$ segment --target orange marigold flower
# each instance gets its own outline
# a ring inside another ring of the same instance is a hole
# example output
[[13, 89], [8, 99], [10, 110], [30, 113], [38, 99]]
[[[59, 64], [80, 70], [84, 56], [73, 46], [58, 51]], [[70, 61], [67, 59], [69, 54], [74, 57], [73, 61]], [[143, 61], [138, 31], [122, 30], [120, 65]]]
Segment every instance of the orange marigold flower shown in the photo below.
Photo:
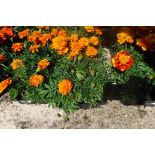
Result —
[[69, 80], [65, 79], [61, 81], [58, 85], [58, 92], [64, 96], [68, 94], [69, 92], [70, 94], [71, 89], [72, 91], [73, 86], [72, 82]]
[[47, 42], [51, 39], [51, 34], [44, 34], [40, 35], [38, 39], [38, 43], [39, 43], [43, 46], [45, 46]]
[[125, 71], [132, 67], [132, 66], [134, 62], [132, 57], [127, 51], [121, 50], [121, 51], [115, 54], [112, 59], [112, 63], [113, 67], [114, 67], [120, 70], [121, 71]]
[[64, 55], [68, 53], [69, 49], [68, 47], [62, 50], [59, 50], [57, 51], [59, 55]]
[[46, 29], [50, 28], [47, 26], [37, 26], [37, 28], [42, 29], [48, 30]]
[[78, 53], [80, 52], [74, 51], [76, 52], [72, 51], [68, 54], [68, 58], [71, 59], [77, 58], [75, 57], [80, 54]]
[[98, 45], [99, 44], [99, 40], [98, 37], [94, 36], [93, 35], [90, 39], [90, 43], [94, 45]]
[[31, 29], [26, 29], [18, 33], [19, 38], [22, 39], [25, 37], [29, 36], [30, 30]]
[[0, 62], [5, 62], [7, 60], [5, 56], [2, 54], [0, 54]]
[[1, 41], [5, 41], [7, 37], [4, 32], [0, 30], [0, 39]]
[[82, 50], [82, 45], [77, 41], [73, 41], [75, 42], [71, 42], [70, 47], [71, 47], [71, 51], [78, 53]]
[[23, 67], [24, 65], [23, 60], [19, 59], [17, 59], [13, 60], [13, 62], [11, 64], [12, 69], [15, 70], [20, 67]]
[[50, 62], [46, 59], [42, 59], [42, 60], [38, 62], [38, 68], [39, 70], [43, 70], [47, 68], [48, 65], [49, 67]]
[[12, 28], [6, 27], [4, 27], [3, 26], [2, 31], [6, 36], [10, 37], [14, 37], [14, 33]]
[[56, 36], [57, 35], [59, 30], [55, 28], [54, 27], [51, 31], [51, 35], [54, 36]]
[[38, 37], [42, 34], [41, 31], [33, 31], [31, 35], [37, 37]]
[[126, 43], [126, 42], [131, 43], [135, 42], [134, 41], [134, 38], [133, 40], [132, 35], [131, 37], [128, 33], [124, 32], [121, 32], [117, 34], [117, 41], [120, 45]]
[[126, 42], [129, 43], [133, 43], [134, 41], [133, 36], [134, 38], [132, 31], [128, 28], [121, 28], [119, 31], [118, 35], [117, 33], [117, 41], [120, 45], [126, 43]]
[[83, 48], [88, 46], [89, 44], [89, 39], [85, 37], [83, 37], [79, 39], [79, 43], [82, 48], [83, 46]]
[[98, 53], [96, 48], [89, 46], [88, 46], [86, 50], [86, 55], [90, 57], [95, 57], [97, 54]]
[[39, 31], [33, 31], [31, 35], [28, 36], [28, 41], [30, 42], [37, 43], [39, 37], [41, 36], [41, 32]]
[[0, 83], [0, 94], [12, 83], [12, 79], [10, 78], [8, 78], [6, 79], [1, 82]]
[[18, 52], [22, 50], [23, 48], [23, 44], [21, 43], [14, 43], [12, 46], [13, 53], [14, 52]]
[[72, 34], [69, 38], [69, 39], [71, 42], [79, 40], [78, 39], [78, 35], [76, 34]]
[[12, 28], [7, 27], [3, 27], [0, 31], [0, 43], [1, 45], [4, 41], [8, 39], [8, 37], [14, 37], [14, 34]]
[[98, 35], [102, 35], [103, 34], [102, 30], [98, 27], [95, 27], [95, 33]]
[[29, 80], [29, 85], [32, 87], [37, 87], [42, 84], [42, 83], [44, 79], [45, 78], [41, 75], [37, 74], [33, 75], [32, 75]]
[[60, 50], [60, 51], [66, 48], [67, 44], [67, 37], [61, 36], [57, 36], [59, 37], [56, 37], [52, 39], [52, 43], [51, 48], [53, 49]]
[[70, 59], [74, 59], [78, 54], [79, 56], [80, 51], [82, 50], [82, 46], [81, 45], [78, 41], [74, 41], [73, 43], [72, 41], [70, 45], [71, 49], [71, 50], [69, 54], [68, 55], [69, 60]]
[[59, 36], [67, 37], [67, 35], [66, 31], [62, 29], [63, 30], [59, 30], [58, 35]]
[[94, 32], [95, 30], [96, 29], [92, 26], [84, 26], [85, 30], [90, 33]]
[[38, 52], [38, 47], [39, 49], [40, 45], [34, 44], [35, 45], [31, 45], [29, 49], [29, 51], [33, 53]]

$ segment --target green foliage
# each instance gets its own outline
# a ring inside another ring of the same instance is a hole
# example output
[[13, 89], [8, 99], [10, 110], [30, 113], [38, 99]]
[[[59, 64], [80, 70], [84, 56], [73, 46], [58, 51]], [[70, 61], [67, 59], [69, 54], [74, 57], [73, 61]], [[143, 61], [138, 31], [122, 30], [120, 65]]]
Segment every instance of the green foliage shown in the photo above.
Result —
[[[78, 58], [72, 61], [67, 59], [66, 57], [62, 57], [61, 59], [54, 68], [53, 72], [49, 77], [49, 84], [45, 84], [43, 85], [43, 89], [44, 90], [40, 91], [40, 96], [42, 96], [42, 100], [46, 98], [49, 104], [53, 106], [61, 107], [67, 111], [68, 112], [72, 111], [73, 109], [77, 108], [78, 104], [82, 102], [86, 103], [91, 107], [97, 104], [97, 102], [98, 102], [102, 101], [103, 95], [103, 89], [104, 85], [107, 81], [108, 75], [106, 69], [106, 65], [104, 55], [104, 50], [100, 46], [99, 50], [99, 54], [97, 58], [93, 58], [93, 59], [87, 57], [82, 60], [79, 61]], [[62, 95], [58, 93], [57, 84], [64, 79], [69, 79], [73, 82], [74, 86], [74, 87], [70, 94], [66, 96], [62, 96]]]

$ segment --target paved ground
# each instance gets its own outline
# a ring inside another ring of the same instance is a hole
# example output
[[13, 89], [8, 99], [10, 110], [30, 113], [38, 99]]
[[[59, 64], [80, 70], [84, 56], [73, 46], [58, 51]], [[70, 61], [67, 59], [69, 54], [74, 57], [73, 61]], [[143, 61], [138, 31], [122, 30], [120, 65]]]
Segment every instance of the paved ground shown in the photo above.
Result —
[[7, 96], [3, 96], [0, 100], [0, 128], [16, 128], [20, 129], [20, 128], [24, 129], [29, 128], [31, 129], [36, 128], [48, 128], [46, 129], [55, 128], [91, 128], [89, 129], [112, 128], [155, 128], [155, 107], [148, 107], [144, 108], [144, 106], [140, 105], [132, 105], [126, 106], [121, 103], [117, 100], [108, 100], [106, 104], [104, 104], [92, 109], [82, 108], [76, 111], [75, 113], [71, 114], [67, 117], [63, 111], [59, 109], [48, 108], [48, 106], [44, 104], [21, 104], [18, 102], [11, 102]]

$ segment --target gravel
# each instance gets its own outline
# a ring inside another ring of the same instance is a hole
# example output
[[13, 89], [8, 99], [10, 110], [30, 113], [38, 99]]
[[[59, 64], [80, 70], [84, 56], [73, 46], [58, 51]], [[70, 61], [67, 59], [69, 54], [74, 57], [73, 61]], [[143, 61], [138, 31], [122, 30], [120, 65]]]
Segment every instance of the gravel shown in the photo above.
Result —
[[12, 102], [6, 94], [0, 98], [0, 128], [10, 129], [14, 128], [19, 129], [35, 129], [33, 128], [40, 129], [55, 129], [53, 128], [60, 129], [102, 129], [128, 129], [155, 128], [155, 107], [146, 107], [146, 108], [142, 105], [126, 105], [122, 104], [119, 100], [107, 100], [107, 102], [98, 106], [98, 107], [90, 109], [85, 107], [78, 110], [71, 114], [67, 115], [62, 110], [57, 108], [53, 109], [51, 106], [49, 109], [47, 104], [20, 104], [18, 101]]

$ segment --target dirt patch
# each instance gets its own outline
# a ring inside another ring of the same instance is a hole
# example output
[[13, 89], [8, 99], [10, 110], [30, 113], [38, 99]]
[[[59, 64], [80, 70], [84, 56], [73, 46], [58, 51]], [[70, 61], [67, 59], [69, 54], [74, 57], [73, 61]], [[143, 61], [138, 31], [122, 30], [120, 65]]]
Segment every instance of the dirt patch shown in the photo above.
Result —
[[49, 109], [47, 104], [21, 104], [18, 102], [11, 102], [5, 95], [4, 100], [0, 99], [0, 128], [8, 128], [27, 129], [31, 129], [35, 128], [39, 129], [44, 128], [44, 129], [57, 128], [61, 129], [68, 128], [74, 128], [78, 129], [83, 128], [89, 129], [112, 128], [155, 128], [155, 107], [148, 107], [144, 108], [144, 106], [140, 105], [127, 105], [129, 106], [124, 105], [117, 100], [108, 100], [106, 104], [101, 105], [95, 108], [89, 109], [88, 108], [80, 109], [66, 117], [65, 113], [59, 109], [53, 109], [51, 106]]

